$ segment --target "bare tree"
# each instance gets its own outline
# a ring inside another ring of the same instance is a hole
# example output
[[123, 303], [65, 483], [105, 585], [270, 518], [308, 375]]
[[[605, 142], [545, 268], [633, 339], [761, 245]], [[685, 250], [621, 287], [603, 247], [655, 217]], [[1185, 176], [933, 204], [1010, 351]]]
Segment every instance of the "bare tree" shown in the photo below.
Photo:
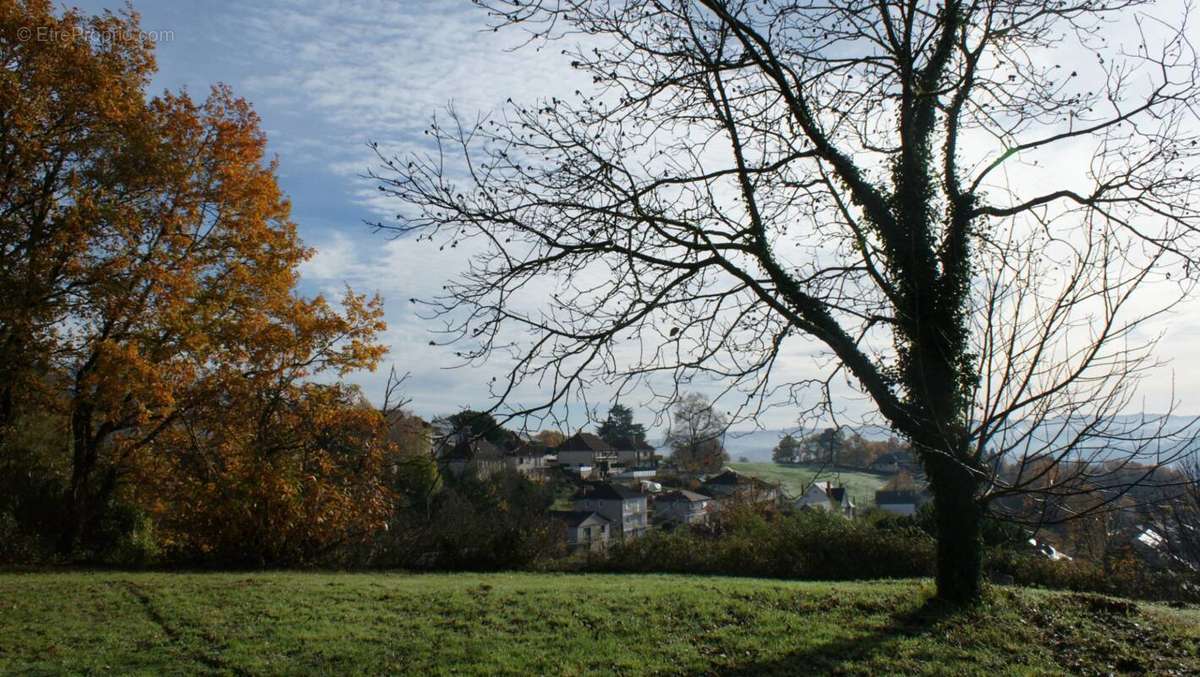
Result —
[[673, 405], [671, 426], [667, 434], [667, 442], [672, 450], [671, 462], [683, 471], [718, 472], [730, 459], [724, 447], [724, 437], [729, 423], [727, 417], [716, 410], [706, 397], [699, 393], [689, 393], [680, 397]]
[[[1158, 426], [1115, 416], [1130, 403], [1136, 378], [1154, 363], [1140, 326], [1187, 294], [1197, 228], [1197, 65], [1184, 16], [1160, 23], [1143, 14], [1141, 0], [638, 0], [475, 0], [492, 12], [497, 28], [524, 30], [539, 47], [560, 45], [596, 86], [571, 98], [512, 104], [491, 116], [466, 118], [452, 109], [428, 129], [431, 151], [408, 158], [381, 154], [380, 187], [403, 204], [399, 222], [377, 226], [475, 250], [470, 269], [428, 305], [468, 363], [501, 353], [511, 366], [495, 395], [504, 403], [521, 382], [536, 381], [549, 395], [537, 406], [513, 405], [511, 415], [526, 415], [558, 408], [594, 383], [719, 382], [743, 419], [779, 402], [828, 407], [837, 378], [866, 394], [881, 417], [912, 443], [928, 477], [938, 516], [938, 594], [947, 600], [970, 601], [980, 593], [980, 520], [990, 502], [1028, 490], [1052, 503], [1057, 489], [1028, 472], [1048, 466], [1100, 475], [1116, 459], [1123, 469], [1169, 463], [1184, 447], [1161, 442]], [[824, 345], [830, 356], [823, 374], [797, 382], [782, 378], [776, 363], [793, 340]], [[1118, 47], [1103, 40], [1114, 22], [1133, 34]], [[1133, 293], [1153, 281], [1152, 307]]]
[[1186, 481], [1185, 489], [1155, 507], [1152, 524], [1155, 531], [1148, 545], [1159, 550], [1163, 561], [1168, 567], [1195, 575], [1200, 573], [1200, 459], [1192, 455], [1179, 469]]

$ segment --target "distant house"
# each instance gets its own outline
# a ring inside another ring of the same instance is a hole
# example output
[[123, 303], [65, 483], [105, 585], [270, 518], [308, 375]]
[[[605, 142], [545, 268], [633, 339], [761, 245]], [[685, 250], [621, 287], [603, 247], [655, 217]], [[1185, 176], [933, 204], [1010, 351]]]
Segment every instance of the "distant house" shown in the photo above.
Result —
[[460, 440], [444, 450], [439, 460], [446, 472], [455, 477], [461, 477], [469, 472], [480, 478], [486, 478], [502, 470], [504, 466], [504, 450], [486, 439], [468, 439]]
[[856, 507], [845, 488], [841, 486], [835, 487], [829, 482], [822, 483], [814, 482], [803, 495], [795, 500], [793, 506], [797, 509], [810, 509], [823, 510], [851, 518], [855, 516]]
[[485, 439], [462, 439], [443, 453], [440, 461], [449, 474], [459, 478], [469, 471], [482, 480], [506, 469], [517, 472], [531, 479], [539, 480], [543, 478], [548, 468], [547, 451], [544, 446], [536, 443], [524, 443], [514, 449], [506, 449]]
[[586, 483], [573, 498], [575, 510], [595, 512], [607, 519], [611, 524], [612, 537], [623, 539], [635, 538], [644, 534], [648, 527], [647, 497], [642, 493], [618, 484], [606, 483]]
[[898, 515], [913, 515], [924, 505], [930, 501], [932, 497], [927, 490], [919, 489], [899, 489], [895, 490], [880, 490], [876, 492], [875, 503], [881, 509]]
[[1161, 569], [1166, 568], [1180, 570], [1200, 571], [1200, 561], [1193, 557], [1193, 548], [1189, 547], [1196, 537], [1197, 527], [1180, 522], [1175, 524], [1161, 524], [1154, 526], [1137, 525], [1127, 532], [1134, 550], [1143, 561], [1150, 563], [1153, 567]]
[[505, 466], [531, 479], [540, 480], [545, 477], [551, 466], [553, 458], [546, 446], [538, 442], [525, 442], [516, 448], [505, 452]]
[[707, 520], [710, 510], [712, 499], [708, 496], [685, 490], [675, 490], [657, 496], [654, 501], [654, 520], [658, 522], [680, 524], [702, 524]]
[[657, 466], [656, 450], [643, 441], [633, 444], [626, 448], [620, 446], [614, 447], [619, 462], [631, 471], [644, 470], [655, 470]]
[[591, 433], [579, 432], [566, 439], [555, 449], [559, 466], [581, 475], [585, 467], [591, 467], [590, 474], [606, 477], [624, 471], [624, 466], [616, 449], [599, 437]]
[[731, 470], [727, 470], [701, 483], [701, 490], [715, 499], [737, 499], [757, 504], [777, 503], [781, 494], [778, 486], [748, 475], [744, 475]]
[[911, 452], [892, 452], [883, 454], [875, 459], [870, 466], [870, 470], [875, 472], [893, 474], [901, 472], [906, 472], [913, 473], [920, 470]]
[[565, 539], [570, 550], [602, 551], [607, 545], [611, 537], [611, 521], [594, 511], [582, 510], [574, 511], [551, 511], [549, 515], [563, 525], [565, 533]]

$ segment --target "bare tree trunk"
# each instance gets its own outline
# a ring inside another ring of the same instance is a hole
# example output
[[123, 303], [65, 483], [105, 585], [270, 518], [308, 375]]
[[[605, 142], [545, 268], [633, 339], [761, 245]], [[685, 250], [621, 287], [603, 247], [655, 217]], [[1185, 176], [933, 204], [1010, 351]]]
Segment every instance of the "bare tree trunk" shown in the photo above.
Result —
[[976, 499], [975, 493], [978, 483], [969, 470], [956, 461], [935, 453], [926, 455], [926, 467], [933, 485], [939, 487], [934, 496], [935, 515], [937, 531], [937, 561], [936, 580], [939, 599], [963, 605], [978, 600], [981, 592], [982, 564], [983, 558], [981, 534], [981, 508]]

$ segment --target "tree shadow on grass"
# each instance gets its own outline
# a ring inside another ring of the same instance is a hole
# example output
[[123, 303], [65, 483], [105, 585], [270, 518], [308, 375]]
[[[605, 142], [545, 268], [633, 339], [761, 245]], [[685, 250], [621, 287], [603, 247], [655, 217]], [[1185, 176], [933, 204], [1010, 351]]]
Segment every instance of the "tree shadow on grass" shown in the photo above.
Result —
[[917, 609], [895, 614], [887, 625], [866, 636], [859, 635], [812, 646], [776, 658], [734, 666], [727, 666], [695, 674], [715, 674], [747, 677], [769, 675], [809, 675], [866, 673], [873, 657], [886, 655], [892, 646], [902, 641], [933, 634], [944, 621], [963, 612], [961, 608], [931, 598]]

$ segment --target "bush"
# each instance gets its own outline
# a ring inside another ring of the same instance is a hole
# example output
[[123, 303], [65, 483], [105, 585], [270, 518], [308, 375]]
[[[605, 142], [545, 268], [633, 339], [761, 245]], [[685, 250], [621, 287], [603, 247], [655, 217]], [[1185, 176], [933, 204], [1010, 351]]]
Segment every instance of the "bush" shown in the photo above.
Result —
[[612, 547], [605, 556], [572, 561], [569, 566], [591, 570], [622, 572], [661, 572], [814, 579], [867, 579], [924, 576], [933, 574], [934, 543], [926, 534], [914, 529], [880, 529], [869, 523], [849, 520], [820, 511], [804, 511], [790, 515], [763, 515], [744, 509], [735, 509], [729, 513], [724, 513], [712, 528], [678, 529], [672, 532], [654, 531], [636, 540]]
[[393, 516], [386, 534], [377, 541], [375, 550], [365, 559], [373, 566], [391, 568], [461, 570], [495, 570], [533, 567], [539, 561], [561, 556], [565, 550], [560, 529], [547, 513], [554, 499], [554, 486], [537, 484], [515, 473], [504, 472], [486, 480], [467, 478], [447, 481], [428, 511], [412, 508], [401, 509]]
[[1010, 576], [1014, 584], [1084, 592], [1094, 592], [1134, 598], [1163, 601], [1200, 602], [1200, 587], [1195, 575], [1189, 576], [1170, 571], [1149, 569], [1129, 555], [1101, 563], [1079, 560], [1051, 560], [1040, 556], [1007, 549], [991, 548], [988, 553], [986, 566], [990, 574]]
[[87, 559], [105, 564], [127, 567], [141, 567], [156, 564], [160, 561], [162, 550], [156, 536], [152, 520], [141, 510], [127, 503], [113, 501], [105, 511], [94, 533], [89, 535], [87, 542], [94, 550]]

